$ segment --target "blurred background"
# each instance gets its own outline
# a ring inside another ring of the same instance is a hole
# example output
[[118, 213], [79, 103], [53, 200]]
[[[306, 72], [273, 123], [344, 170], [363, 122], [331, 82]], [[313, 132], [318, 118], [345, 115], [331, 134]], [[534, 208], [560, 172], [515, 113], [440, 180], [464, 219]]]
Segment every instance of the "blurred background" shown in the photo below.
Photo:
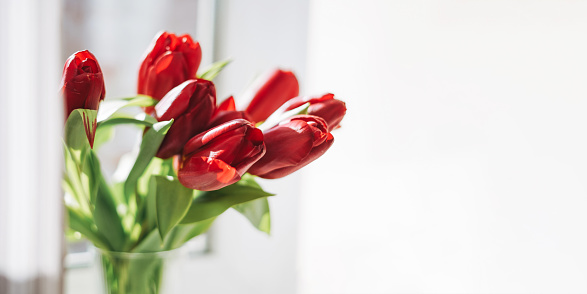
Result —
[[[191, 34], [203, 47], [203, 65], [230, 57], [234, 61], [216, 78], [218, 100], [240, 95], [257, 75], [276, 66], [294, 70], [300, 81], [302, 95], [331, 92], [347, 103], [348, 111], [340, 129], [333, 132], [336, 142], [320, 160], [286, 179], [261, 182], [266, 190], [279, 194], [271, 198], [272, 236], [258, 232], [241, 216], [231, 211], [220, 217], [187, 260], [185, 274], [190, 293], [281, 293], [285, 294], [426, 293], [587, 293], [587, 116], [587, 17], [587, 1], [516, 1], [266, 0], [171, 0], [167, 1], [9, 0], [0, 6], [2, 33], [0, 47], [0, 102], [2, 109], [19, 109], [14, 101], [20, 76], [9, 69], [18, 69], [20, 74], [36, 72], [32, 78], [45, 83], [28, 90], [28, 105], [34, 107], [39, 91], [58, 87], [61, 65], [75, 50], [90, 49], [102, 64], [109, 99], [135, 95], [137, 72], [143, 54], [154, 35], [161, 30]], [[9, 139], [29, 138], [28, 132], [15, 132], [15, 113], [2, 117], [0, 134], [0, 290], [3, 273], [8, 278], [23, 267], [7, 253], [20, 252], [13, 241], [16, 214], [8, 211], [19, 206], [12, 169], [29, 172], [13, 159], [19, 147]], [[98, 293], [99, 275], [93, 262], [66, 264], [64, 293]], [[101, 152], [105, 169], [112, 172], [119, 157], [136, 143], [124, 128]], [[31, 139], [30, 151], [38, 153], [29, 163], [40, 162], [47, 170], [61, 161], [50, 161], [45, 153], [58, 158], [59, 150], [37, 151], [47, 140]], [[38, 272], [58, 276], [59, 261], [34, 262], [41, 257], [22, 254]], [[28, 52], [49, 63], [15, 63]], [[39, 118], [22, 126], [35, 133], [43, 120]], [[48, 181], [47, 174], [35, 170], [39, 187]], [[50, 215], [33, 216], [41, 220], [58, 216], [58, 204]], [[32, 41], [14, 32], [38, 32]], [[52, 234], [35, 240], [38, 251]], [[32, 25], [14, 14], [19, 11], [34, 20]], [[29, 227], [42, 231], [44, 226], [34, 221]], [[21, 48], [15, 44], [21, 40], [32, 47]], [[51, 108], [59, 117], [60, 106]], [[59, 203], [59, 192], [52, 203]], [[37, 48], [49, 48], [41, 54]]]

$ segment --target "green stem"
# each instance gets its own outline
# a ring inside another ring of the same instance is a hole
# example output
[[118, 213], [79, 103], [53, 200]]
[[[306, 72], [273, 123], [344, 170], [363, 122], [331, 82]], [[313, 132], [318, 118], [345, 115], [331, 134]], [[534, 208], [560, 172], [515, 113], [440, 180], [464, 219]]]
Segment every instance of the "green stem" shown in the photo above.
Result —
[[137, 258], [136, 255], [130, 258], [124, 254], [117, 256], [121, 253], [102, 253], [102, 262], [105, 286], [108, 294], [160, 294], [164, 268], [165, 258], [156, 254], [144, 254]]

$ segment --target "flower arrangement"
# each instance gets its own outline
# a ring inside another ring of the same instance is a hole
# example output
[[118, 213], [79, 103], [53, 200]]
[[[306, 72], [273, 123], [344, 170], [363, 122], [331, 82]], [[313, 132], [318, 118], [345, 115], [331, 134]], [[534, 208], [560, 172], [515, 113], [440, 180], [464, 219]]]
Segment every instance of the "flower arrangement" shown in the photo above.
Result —
[[[163, 264], [159, 260], [137, 265], [136, 260], [123, 262], [113, 256], [119, 253], [153, 253], [179, 248], [190, 239], [205, 232], [217, 217], [229, 208], [239, 211], [259, 230], [270, 233], [270, 214], [267, 197], [274, 195], [264, 191], [254, 178], [275, 179], [285, 177], [317, 159], [330, 148], [334, 140], [331, 131], [338, 127], [346, 111], [345, 103], [328, 94], [316, 96], [299, 96], [298, 80], [292, 72], [276, 69], [261, 77], [242, 99], [249, 102], [246, 108], [237, 110], [233, 96], [217, 103], [215, 86], [212, 81], [229, 62], [225, 61], [213, 64], [205, 70], [199, 71], [202, 54], [200, 45], [189, 36], [162, 32], [156, 36], [146, 53], [139, 70], [137, 97], [104, 101], [105, 89], [103, 75], [96, 57], [88, 51], [77, 52], [66, 61], [61, 82], [61, 88], [67, 117], [64, 133], [64, 149], [65, 169], [63, 183], [69, 228], [87, 239], [104, 252], [103, 261], [109, 293], [158, 293], [160, 287], [157, 276], [161, 274]], [[141, 145], [122, 160], [112, 181], [107, 181], [100, 167], [100, 161], [95, 150], [111, 138], [112, 130], [118, 125], [134, 125], [142, 131]], [[141, 107], [144, 111], [138, 115], [129, 115], [123, 111], [129, 107]]]

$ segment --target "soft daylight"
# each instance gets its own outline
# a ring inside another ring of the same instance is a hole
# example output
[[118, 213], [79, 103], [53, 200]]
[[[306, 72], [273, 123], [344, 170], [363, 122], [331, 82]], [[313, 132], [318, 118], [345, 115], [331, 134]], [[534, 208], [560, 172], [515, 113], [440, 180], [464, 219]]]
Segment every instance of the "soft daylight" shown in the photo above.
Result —
[[587, 78], [587, 1], [394, 0], [125, 0], [4, 0], [0, 2], [0, 282], [0, 294], [448, 294], [587, 294], [587, 183], [587, 137], [583, 135], [587, 122], [587, 90], [581, 82]]

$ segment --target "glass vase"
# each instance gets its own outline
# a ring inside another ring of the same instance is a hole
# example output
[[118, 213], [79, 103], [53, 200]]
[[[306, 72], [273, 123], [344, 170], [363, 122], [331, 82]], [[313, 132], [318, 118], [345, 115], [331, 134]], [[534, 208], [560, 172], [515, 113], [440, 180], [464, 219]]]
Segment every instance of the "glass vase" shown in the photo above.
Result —
[[97, 249], [99, 260], [102, 268], [104, 289], [101, 293], [112, 294], [177, 294], [181, 293], [181, 284], [182, 260], [181, 256], [182, 250], [180, 248], [175, 250], [149, 253], [138, 253], [114, 252]]

